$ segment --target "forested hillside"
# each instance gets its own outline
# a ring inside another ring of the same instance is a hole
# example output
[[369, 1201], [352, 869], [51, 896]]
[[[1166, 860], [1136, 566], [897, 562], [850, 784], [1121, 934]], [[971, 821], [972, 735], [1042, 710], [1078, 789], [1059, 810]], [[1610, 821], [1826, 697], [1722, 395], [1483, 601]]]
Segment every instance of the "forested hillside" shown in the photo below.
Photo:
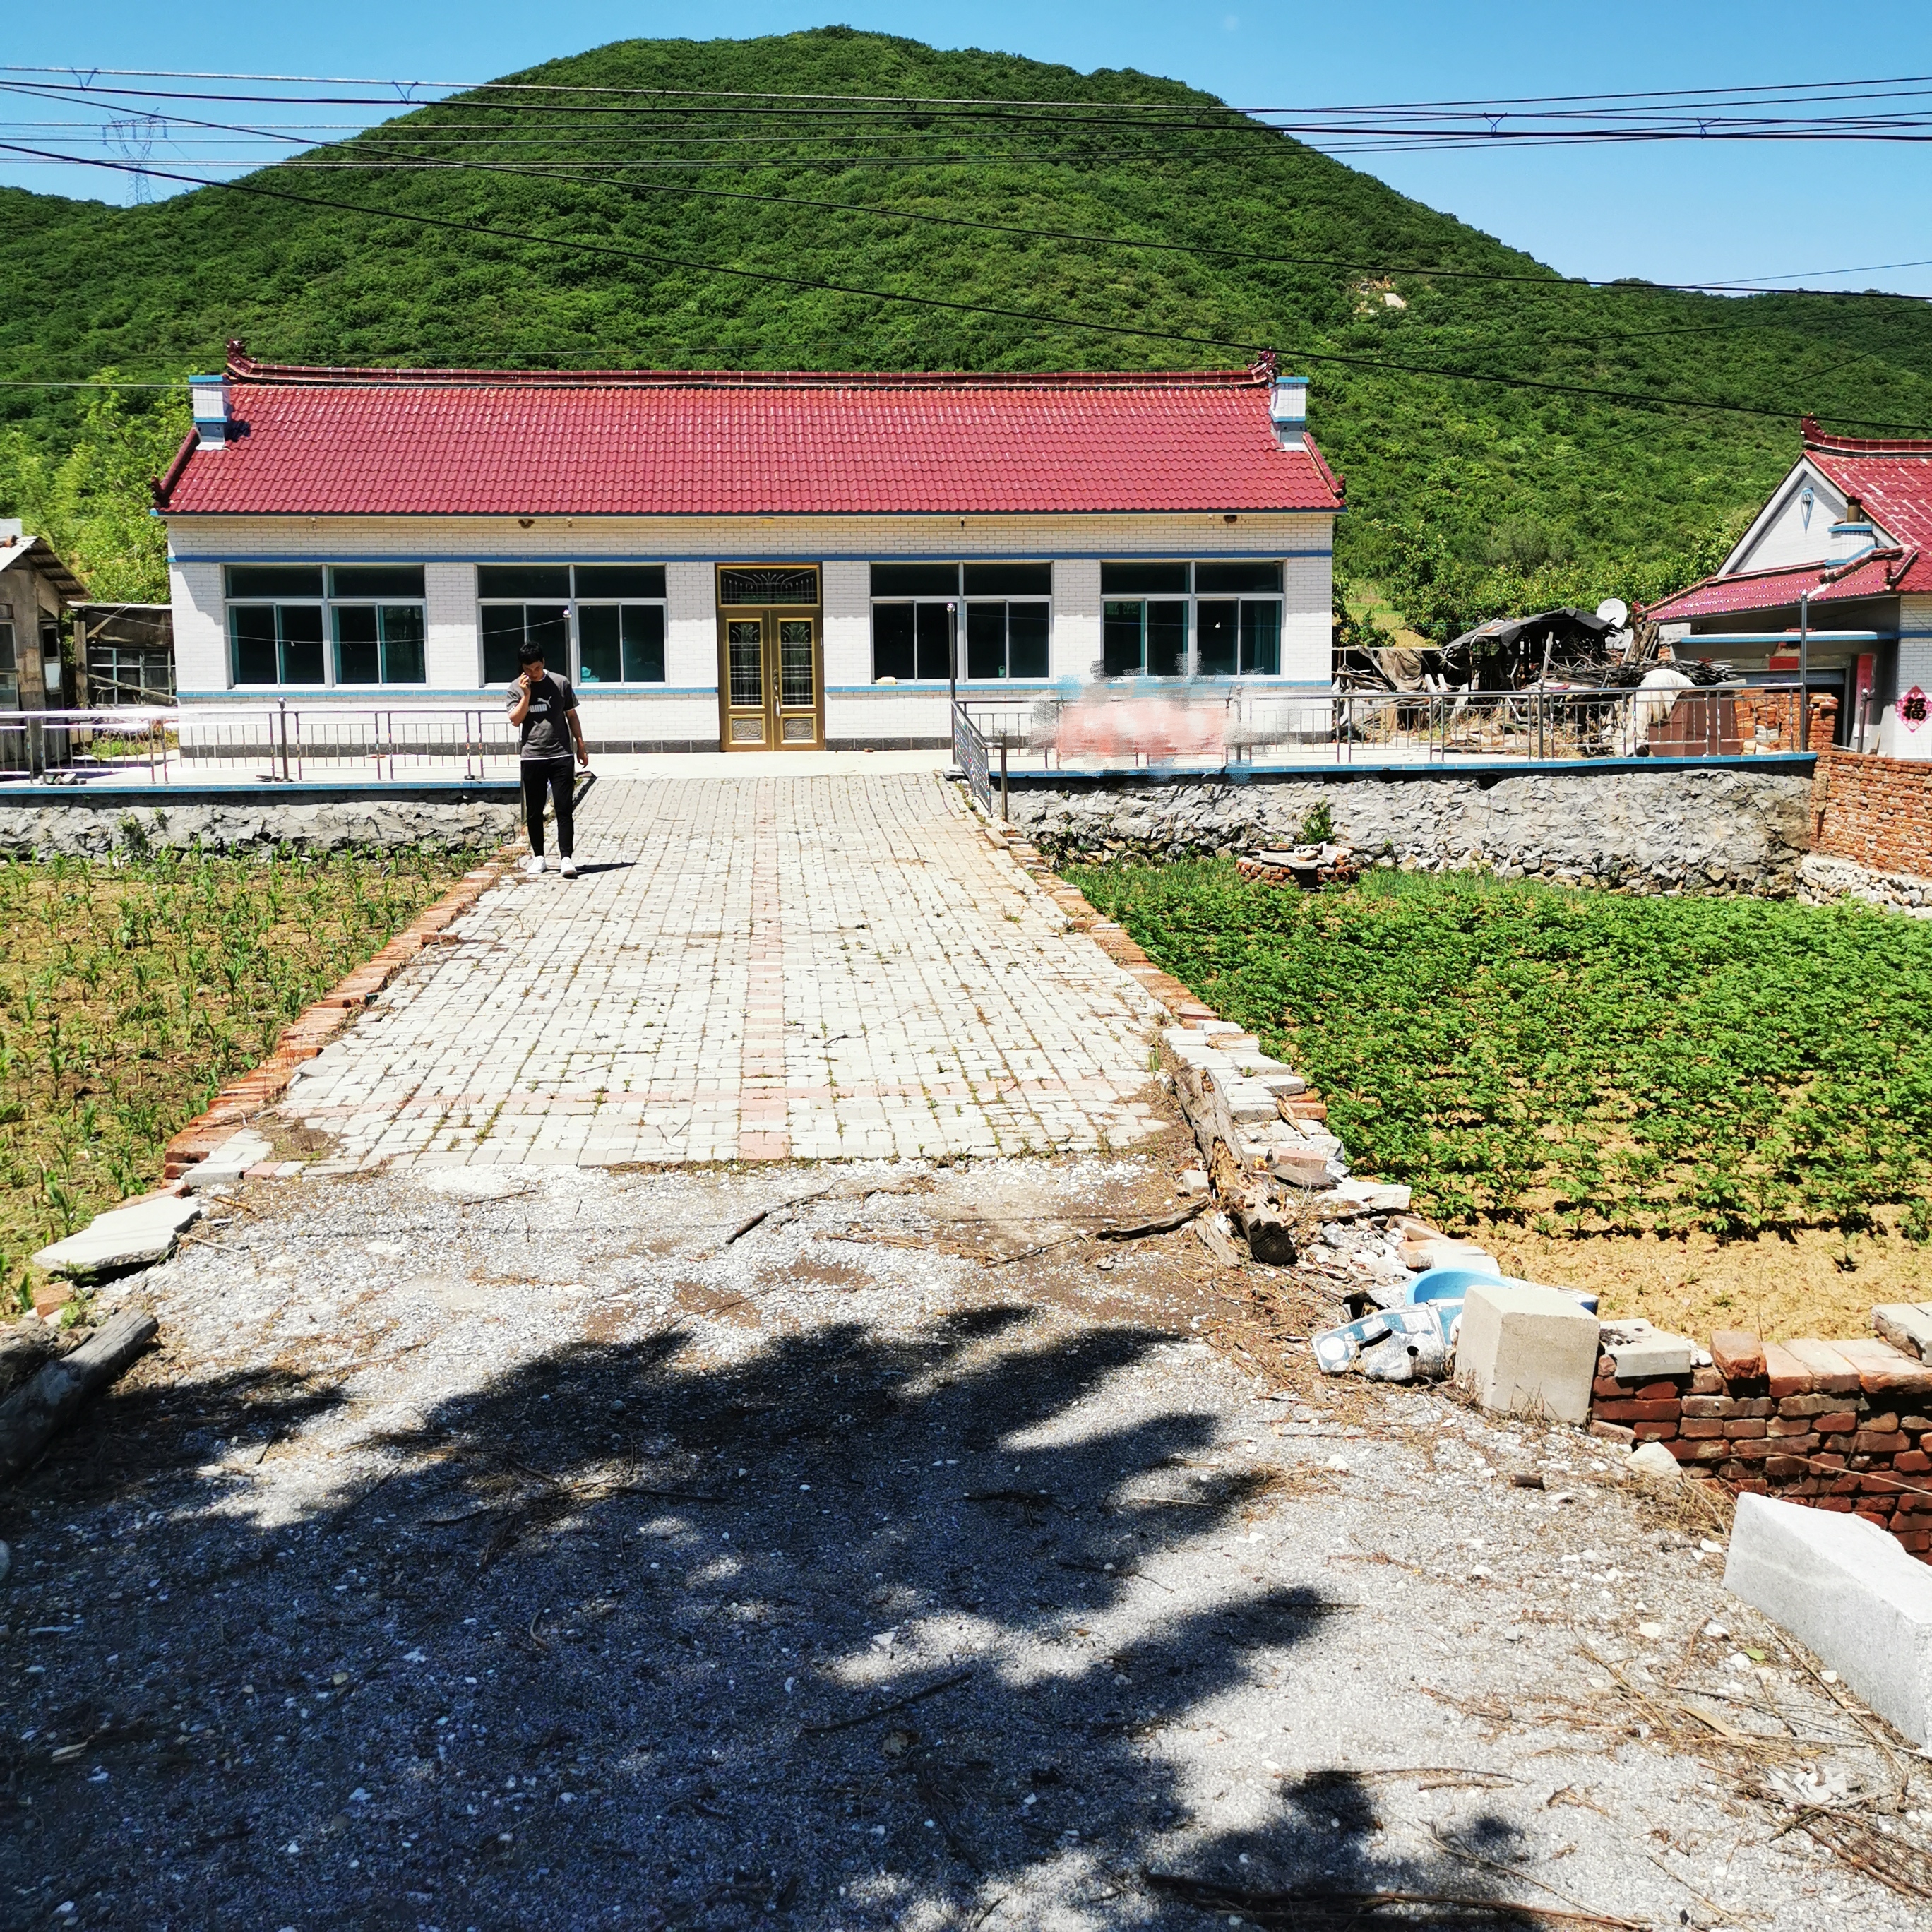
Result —
[[[1801, 412], [1844, 426], [1932, 427], [1932, 320], [1922, 304], [1808, 296], [1724, 299], [1627, 285], [1582, 290], [1493, 239], [1172, 82], [1131, 72], [1090, 73], [833, 28], [747, 42], [622, 42], [510, 79], [671, 94], [540, 96], [491, 88], [400, 116], [370, 134], [219, 188], [130, 207], [0, 192], [0, 266], [14, 299], [0, 313], [0, 379], [163, 378], [218, 367], [226, 337], [274, 360], [514, 365], [997, 369], [1228, 365], [1267, 345], [1312, 377], [1312, 426], [1350, 487], [1340, 568], [1376, 580], [1413, 621], [1438, 634], [1513, 604], [1659, 592], [1706, 563], [1792, 458]], [[178, 434], [148, 392], [110, 406], [73, 392], [0, 388], [0, 512], [65, 515], [82, 562], [107, 595], [154, 578], [154, 536], [121, 504], [130, 465]], [[1557, 386], [1540, 389], [1450, 378], [1443, 370]], [[921, 98], [917, 112], [853, 95]], [[1768, 412], [1666, 406], [1666, 398]]]

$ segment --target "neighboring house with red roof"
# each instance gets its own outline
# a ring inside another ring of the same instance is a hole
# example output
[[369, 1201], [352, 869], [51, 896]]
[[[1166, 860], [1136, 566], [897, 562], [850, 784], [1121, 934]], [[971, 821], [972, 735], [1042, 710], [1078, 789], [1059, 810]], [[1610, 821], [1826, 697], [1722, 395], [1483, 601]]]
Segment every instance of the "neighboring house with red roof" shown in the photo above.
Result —
[[1799, 459], [1717, 573], [1648, 608], [1683, 654], [1730, 662], [1747, 679], [1792, 677], [1803, 664], [1808, 680], [1840, 698], [1838, 742], [1894, 757], [1932, 759], [1928, 692], [1932, 692], [1932, 440], [1868, 440], [1829, 436], [1804, 418]]
[[1306, 383], [1262, 365], [1234, 372], [990, 375], [334, 370], [261, 364], [232, 344], [225, 375], [194, 380], [196, 430], [155, 492], [168, 528], [180, 698], [190, 708], [285, 697], [310, 704], [475, 704], [516, 675], [518, 646], [532, 639], [578, 684], [591, 744], [613, 750], [946, 744], [949, 670], [964, 694], [1030, 698], [1064, 680], [1208, 677], [1241, 683], [1330, 685], [1331, 540], [1342, 488], [1305, 433]]

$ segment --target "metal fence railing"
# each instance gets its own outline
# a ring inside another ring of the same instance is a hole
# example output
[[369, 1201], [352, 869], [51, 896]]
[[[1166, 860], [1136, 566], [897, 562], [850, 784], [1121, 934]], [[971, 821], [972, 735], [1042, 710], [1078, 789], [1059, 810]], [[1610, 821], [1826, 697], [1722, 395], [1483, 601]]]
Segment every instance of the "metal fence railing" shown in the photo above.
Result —
[[518, 758], [518, 734], [501, 710], [490, 706], [456, 708], [306, 706], [278, 704], [183, 714], [178, 721], [178, 758], [180, 775], [227, 778], [250, 775], [269, 781], [394, 782], [412, 776], [475, 778], [514, 775]]
[[1828, 742], [1832, 728], [1816, 693], [1791, 684], [1694, 687], [1366, 693], [1215, 686], [1089, 686], [1075, 697], [1051, 693], [1030, 703], [962, 696], [954, 706], [955, 758], [989, 808], [997, 770], [1220, 769], [1265, 764], [1334, 764], [1364, 760], [1448, 764], [1471, 758], [1568, 761], [1644, 756], [1669, 758], [1737, 757], [1814, 748], [1814, 734]]
[[82, 710], [0, 711], [0, 778], [76, 782], [88, 778], [139, 776], [158, 784], [166, 777], [172, 714], [114, 707]]
[[306, 706], [276, 704], [188, 712], [118, 707], [92, 710], [0, 711], [0, 778], [76, 784], [137, 776], [156, 784], [215, 781], [393, 784], [413, 778], [468, 778], [514, 776], [518, 765], [518, 733], [494, 707], [452, 708]]

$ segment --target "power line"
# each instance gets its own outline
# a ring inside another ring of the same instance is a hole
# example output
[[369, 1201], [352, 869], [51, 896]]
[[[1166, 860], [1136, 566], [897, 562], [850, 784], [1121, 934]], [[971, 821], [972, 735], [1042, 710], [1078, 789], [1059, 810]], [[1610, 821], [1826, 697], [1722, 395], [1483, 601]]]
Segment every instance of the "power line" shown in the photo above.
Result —
[[[496, 227], [490, 224], [362, 205], [246, 182], [203, 182], [162, 170], [145, 172], [197, 186], [449, 232], [572, 250], [575, 253], [884, 302], [1114, 336], [1164, 341], [1257, 356], [1272, 351], [1270, 344], [1068, 316], [944, 297], [866, 289], [814, 278], [698, 261], [658, 252]], [[1788, 410], [1450, 369], [1298, 346], [1293, 352], [1298, 359], [1391, 373], [1483, 384], [1653, 409], [1679, 408], [1788, 422]], [[1924, 433], [1924, 427], [1841, 418], [1848, 427], [1914, 434]], [[88, 164], [118, 172], [140, 172], [131, 164], [100, 160]], [[1, 142], [0, 152], [33, 152]]]
[[[746, 190], [704, 189], [682, 183], [602, 182], [561, 164], [494, 162], [386, 155], [372, 161], [316, 161], [296, 156], [278, 164], [284, 172], [472, 172], [627, 188], [629, 191], [859, 214], [882, 219], [1044, 240], [1160, 253], [1190, 254], [1258, 266], [1330, 268], [1450, 281], [1530, 286], [1555, 291], [1628, 287], [1633, 292], [1732, 294], [1809, 294], [1848, 299], [1922, 303], [1932, 298], [1894, 291], [1810, 290], [1759, 281], [1724, 280], [1661, 282], [1646, 278], [1564, 277], [1554, 272], [1506, 272], [1388, 261], [1381, 256], [1297, 256], [1221, 247], [1209, 243], [1168, 242], [1042, 228], [813, 197], [766, 194]], [[821, 165], [827, 158], [805, 156], [752, 159], [742, 165], [771, 167]], [[92, 156], [34, 152], [48, 164], [92, 167], [106, 165]], [[675, 164], [644, 161], [607, 164], [662, 170]], [[163, 177], [208, 188], [224, 184], [171, 174]], [[1025, 158], [985, 157], [994, 164], [1025, 165]], [[1868, 268], [1803, 272], [1814, 274], [1870, 272]], [[982, 158], [937, 158], [983, 164]], [[832, 158], [842, 166], [858, 165], [850, 158]], [[927, 158], [914, 157], [902, 164], [920, 166]], [[1924, 262], [1876, 266], [1910, 268]], [[340, 143], [338, 153], [359, 144]]]

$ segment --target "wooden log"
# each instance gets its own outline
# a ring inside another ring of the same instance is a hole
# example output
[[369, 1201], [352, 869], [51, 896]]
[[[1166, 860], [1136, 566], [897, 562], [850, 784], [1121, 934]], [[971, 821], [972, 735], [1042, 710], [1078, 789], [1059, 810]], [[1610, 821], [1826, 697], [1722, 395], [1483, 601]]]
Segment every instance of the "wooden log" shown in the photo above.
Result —
[[1265, 1180], [1243, 1167], [1223, 1140], [1216, 1139], [1210, 1154], [1208, 1172], [1214, 1196], [1246, 1240], [1254, 1259], [1273, 1265], [1291, 1265], [1299, 1256], [1292, 1226], [1272, 1201]]
[[62, 1358], [42, 1367], [30, 1382], [0, 1405], [0, 1480], [16, 1477], [30, 1466], [55, 1435], [69, 1422], [86, 1401], [118, 1377], [158, 1333], [158, 1324], [152, 1316], [129, 1312], [117, 1316], [89, 1340]]
[[58, 1347], [55, 1331], [37, 1316], [25, 1316], [0, 1332], [0, 1396], [3, 1396], [32, 1375]]

